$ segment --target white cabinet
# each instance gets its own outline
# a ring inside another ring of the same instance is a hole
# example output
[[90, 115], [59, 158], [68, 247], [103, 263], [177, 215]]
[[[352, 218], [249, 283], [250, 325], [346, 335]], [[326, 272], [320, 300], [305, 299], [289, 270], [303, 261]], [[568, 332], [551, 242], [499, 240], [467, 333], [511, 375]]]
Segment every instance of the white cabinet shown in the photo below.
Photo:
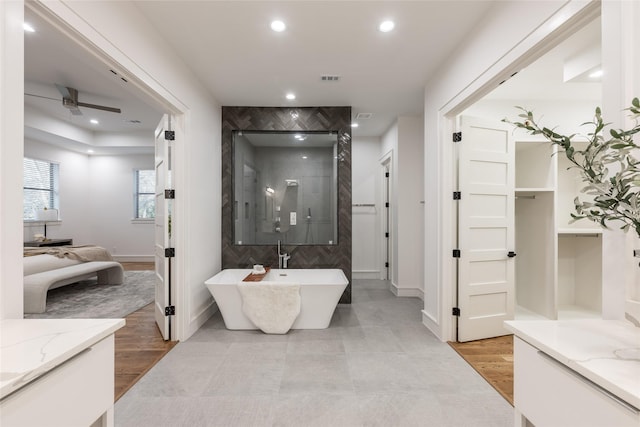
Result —
[[510, 321], [505, 324], [506, 328], [514, 333], [514, 401], [516, 426], [555, 427], [602, 427], [606, 426], [625, 427], [637, 427], [640, 423], [640, 382], [640, 359], [633, 356], [633, 351], [640, 341], [640, 330], [627, 322], [587, 319], [563, 321]]
[[582, 220], [569, 224], [574, 207], [574, 199], [578, 195], [583, 199], [580, 189], [584, 186], [576, 169], [572, 169], [563, 152], [554, 153], [555, 147], [546, 141], [516, 142], [516, 182], [515, 199], [516, 237], [516, 318], [546, 318], [551, 319], [597, 317], [601, 314], [602, 241], [600, 226], [587, 220]]
[[544, 352], [516, 337], [514, 343], [514, 400], [516, 409], [531, 423], [537, 427], [565, 427], [569, 426], [594, 427], [612, 426], [621, 427], [637, 427], [640, 422], [640, 414], [638, 410], [603, 388], [580, 375]]
[[1, 354], [2, 360], [0, 414], [0, 425], [16, 427], [46, 426], [77, 427], [96, 426], [104, 427], [113, 425], [114, 375], [114, 332], [125, 324], [123, 319], [60, 319], [52, 320], [38, 319], [34, 320], [6, 320], [1, 322]]

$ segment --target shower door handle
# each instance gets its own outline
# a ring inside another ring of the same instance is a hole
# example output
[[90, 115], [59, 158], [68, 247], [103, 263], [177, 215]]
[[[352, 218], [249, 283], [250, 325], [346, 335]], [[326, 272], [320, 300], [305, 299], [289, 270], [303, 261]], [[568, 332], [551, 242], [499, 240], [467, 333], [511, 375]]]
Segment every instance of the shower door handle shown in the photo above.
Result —
[[510, 258], [516, 257], [517, 254], [515, 252], [511, 251], [509, 251], [507, 255]]

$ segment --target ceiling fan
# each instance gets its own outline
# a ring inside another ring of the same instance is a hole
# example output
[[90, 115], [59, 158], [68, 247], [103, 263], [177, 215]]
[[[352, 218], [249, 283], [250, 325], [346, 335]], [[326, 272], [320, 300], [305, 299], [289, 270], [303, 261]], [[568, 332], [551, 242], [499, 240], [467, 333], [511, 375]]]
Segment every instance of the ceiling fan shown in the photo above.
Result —
[[116, 113], [121, 113], [121, 109], [117, 108], [81, 102], [78, 101], [78, 92], [76, 88], [66, 87], [58, 84], [54, 84], [63, 97], [62, 100], [62, 105], [66, 108], [70, 110], [73, 115], [82, 115], [82, 113], [78, 107], [83, 107], [101, 110]]
[[[83, 115], [79, 107], [83, 107], [96, 109], [116, 113], [121, 113], [121, 109], [117, 108], [100, 105], [86, 103], [78, 101], [78, 90], [71, 87], [66, 87], [58, 84], [54, 84], [62, 96], [62, 105], [69, 110], [74, 115]], [[25, 93], [25, 95], [54, 100], [59, 101], [59, 98], [52, 98], [29, 93]]]

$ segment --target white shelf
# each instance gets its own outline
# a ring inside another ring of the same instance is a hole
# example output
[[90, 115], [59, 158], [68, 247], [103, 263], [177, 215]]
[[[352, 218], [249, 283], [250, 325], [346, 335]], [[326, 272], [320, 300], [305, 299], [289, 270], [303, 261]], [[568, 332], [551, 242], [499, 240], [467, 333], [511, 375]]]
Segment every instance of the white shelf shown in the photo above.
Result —
[[575, 305], [560, 305], [558, 308], [558, 320], [568, 320], [591, 319], [600, 319], [602, 318], [601, 314], [593, 310], [583, 307]]
[[549, 320], [541, 315], [526, 308], [516, 304], [515, 311], [515, 315], [514, 313], [515, 320]]
[[558, 228], [558, 234], [563, 235], [602, 235], [602, 229], [600, 228]]
[[516, 195], [532, 193], [548, 192], [552, 192], [556, 190], [554, 188], [544, 187], [536, 187], [538, 188], [530, 187], [519, 187], [514, 190]]

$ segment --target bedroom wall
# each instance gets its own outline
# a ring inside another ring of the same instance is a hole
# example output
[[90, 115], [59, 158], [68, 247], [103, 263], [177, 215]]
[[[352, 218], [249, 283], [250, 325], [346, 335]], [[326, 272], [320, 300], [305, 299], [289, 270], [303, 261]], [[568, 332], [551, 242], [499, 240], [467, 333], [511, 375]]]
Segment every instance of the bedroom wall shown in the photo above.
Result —
[[[48, 225], [46, 234], [50, 238], [72, 238], [75, 244], [94, 244], [105, 247], [118, 261], [153, 261], [153, 221], [133, 221], [133, 197], [134, 185], [133, 170], [138, 169], [153, 169], [153, 154], [143, 154], [90, 156], [33, 140], [25, 139], [25, 156], [38, 159], [60, 163], [60, 222]], [[24, 240], [32, 240], [34, 233], [43, 233], [42, 223], [24, 225]]]
[[89, 158], [89, 181], [91, 188], [90, 203], [92, 215], [89, 240], [108, 249], [118, 261], [153, 261], [154, 245], [154, 220], [134, 220], [134, 169], [154, 169], [154, 156], [150, 154], [138, 154], [136, 155], [102, 156], [93, 156]]

